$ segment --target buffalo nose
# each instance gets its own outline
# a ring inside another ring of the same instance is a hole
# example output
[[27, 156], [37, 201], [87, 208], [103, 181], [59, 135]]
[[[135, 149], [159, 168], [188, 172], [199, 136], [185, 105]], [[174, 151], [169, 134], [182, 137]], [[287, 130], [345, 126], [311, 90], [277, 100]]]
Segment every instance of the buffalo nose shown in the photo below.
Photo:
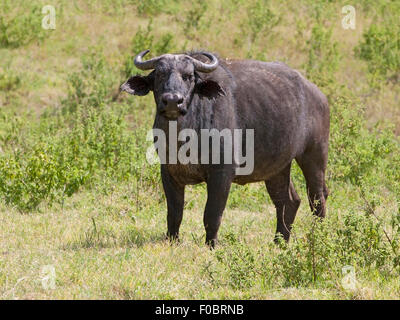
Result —
[[169, 105], [174, 105], [176, 106], [182, 103], [183, 101], [184, 100], [182, 95], [178, 93], [164, 93], [162, 96], [162, 101], [166, 106]]

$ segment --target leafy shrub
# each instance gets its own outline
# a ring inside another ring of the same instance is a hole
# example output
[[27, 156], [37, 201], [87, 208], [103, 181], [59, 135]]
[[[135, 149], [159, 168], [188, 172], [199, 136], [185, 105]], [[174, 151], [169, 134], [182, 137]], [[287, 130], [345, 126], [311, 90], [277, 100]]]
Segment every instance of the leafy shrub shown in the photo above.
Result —
[[165, 0], [143, 0], [138, 2], [137, 8], [139, 15], [154, 16], [160, 13], [165, 11], [167, 5], [167, 1]]
[[35, 40], [40, 41], [44, 38], [45, 31], [42, 27], [42, 20], [43, 16], [41, 12], [41, 7], [37, 4], [29, 4], [26, 6], [17, 7], [13, 1], [5, 0], [0, 5], [1, 16], [0, 17], [0, 48], [14, 48], [25, 45]]
[[140, 71], [134, 66], [133, 57], [140, 52], [147, 49], [151, 50], [150, 54], [155, 55], [155, 56], [170, 52], [175, 48], [174, 37], [171, 33], [167, 33], [163, 35], [156, 41], [154, 37], [152, 23], [151, 19], [144, 31], [140, 26], [132, 40], [131, 49], [129, 55], [127, 55], [122, 72], [124, 79]]
[[[240, 25], [240, 32], [235, 36], [234, 43], [236, 47], [240, 47], [247, 46], [247, 58], [261, 60], [266, 60], [265, 51], [267, 47], [265, 45], [265, 39], [271, 39], [274, 34], [273, 29], [281, 22], [281, 16], [274, 12], [270, 7], [270, 1], [266, 0], [257, 0], [249, 3], [245, 9], [246, 15]], [[263, 38], [263, 45], [257, 45], [259, 38]]]
[[78, 105], [83, 104], [85, 105], [96, 106], [111, 100], [113, 91], [120, 85], [120, 79], [115, 77], [111, 68], [101, 52], [97, 52], [96, 49], [92, 49], [82, 57], [82, 70], [80, 71], [71, 73], [68, 77], [69, 90], [67, 99], [63, 101], [63, 104], [72, 111], [76, 109]]
[[319, 86], [326, 87], [334, 83], [334, 75], [338, 68], [340, 57], [338, 47], [338, 43], [332, 39], [332, 30], [328, 29], [318, 23], [312, 28], [310, 37], [307, 41], [308, 57], [305, 67], [307, 77]]
[[282, 287], [295, 287], [312, 285], [319, 283], [325, 286], [335, 286], [342, 276], [341, 271], [342, 267], [349, 265], [356, 267], [366, 273], [373, 272], [377, 269], [384, 275], [393, 271], [396, 266], [394, 262], [397, 255], [386, 240], [381, 225], [376, 223], [373, 217], [350, 211], [344, 215], [343, 219], [328, 220], [322, 223], [315, 221], [310, 223], [309, 229], [301, 239], [295, 239], [285, 248], [280, 250], [272, 262], [264, 261], [264, 267], [275, 274], [275, 279], [280, 279]]
[[247, 8], [247, 15], [246, 28], [243, 24], [241, 29], [249, 29], [251, 43], [255, 41], [260, 33], [270, 33], [273, 28], [280, 23], [280, 17], [275, 14], [269, 7], [269, 1], [263, 0], [257, 0]]
[[[268, 199], [266, 188], [264, 183], [260, 183], [258, 184], [249, 184], [241, 186], [234, 184], [231, 187], [227, 204], [227, 208], [231, 209], [250, 210], [255, 210], [259, 211], [265, 209]], [[243, 201], [243, 195], [245, 192], [247, 201]]]
[[0, 68], [0, 90], [9, 91], [14, 90], [20, 86], [21, 84], [21, 77], [17, 74], [15, 72], [11, 72], [11, 70], [7, 69], [3, 71]]
[[23, 212], [36, 209], [42, 201], [46, 201], [50, 204], [55, 201], [63, 201], [84, 186], [88, 187], [96, 181], [101, 181], [104, 186], [104, 179], [111, 182], [124, 181], [134, 178], [145, 180], [147, 176], [154, 181], [157, 174], [153, 169], [143, 172], [145, 164], [145, 130], [141, 129], [134, 133], [129, 130], [125, 118], [128, 108], [124, 105], [108, 107], [104, 103], [111, 103], [112, 91], [117, 84], [111, 68], [106, 62], [102, 54], [92, 51], [82, 58], [82, 70], [71, 74], [68, 79], [71, 87], [68, 96], [62, 103], [64, 108], [43, 113], [39, 122], [32, 126], [25, 118], [2, 115], [6, 130], [0, 134], [3, 152], [0, 156], [0, 193], [7, 204], [13, 205]]
[[379, 85], [380, 80], [385, 79], [391, 79], [395, 81], [399, 81], [400, 67], [400, 29], [399, 24], [385, 24], [383, 23], [378, 25], [372, 24], [363, 34], [363, 40], [355, 49], [355, 54], [360, 58], [367, 61], [371, 84], [375, 86]]
[[223, 247], [217, 250], [216, 255], [217, 262], [221, 265], [218, 272], [227, 273], [230, 286], [236, 289], [244, 289], [260, 283], [262, 286], [278, 288], [297, 287], [319, 287], [330, 288], [338, 286], [343, 276], [342, 268], [346, 266], [353, 266], [359, 275], [366, 278], [377, 273], [383, 278], [391, 277], [397, 278], [400, 272], [397, 250], [399, 243], [398, 235], [389, 242], [385, 236], [385, 231], [381, 223], [376, 223], [376, 219], [372, 216], [364, 213], [350, 210], [342, 215], [326, 219], [322, 222], [311, 216], [306, 219], [307, 225], [301, 229], [305, 230], [300, 234], [294, 228], [294, 235], [289, 245], [282, 240], [279, 247], [274, 244], [267, 244], [260, 247], [249, 246], [242, 238], [239, 242], [233, 235], [229, 235]]
[[[370, 184], [373, 178], [377, 178], [378, 171], [380, 179], [389, 172], [385, 169], [390, 165], [394, 170], [392, 159], [398, 151], [398, 140], [394, 135], [390, 127], [380, 131], [378, 127], [368, 130], [366, 126], [366, 121], [362, 110], [360, 106], [351, 102], [351, 100], [344, 98], [339, 98], [331, 105], [331, 128], [330, 147], [329, 178], [338, 181], [345, 181], [350, 182], [355, 185], [360, 185], [362, 180], [370, 179]], [[399, 166], [396, 170], [400, 170]]]
[[337, 13], [340, 12], [335, 6], [330, 4], [334, 1], [326, 0], [315, 1], [311, 0], [306, 0], [305, 3], [306, 5], [307, 15], [311, 17], [315, 21], [319, 24], [321, 24], [329, 20], [339, 19], [337, 17]]
[[235, 289], [241, 289], [250, 287], [254, 284], [255, 268], [255, 257], [254, 253], [246, 245], [241, 242], [239, 242], [235, 235], [231, 233], [226, 235], [225, 239], [230, 245], [224, 250], [217, 250], [216, 255], [217, 261], [225, 265], [226, 269], [228, 270], [230, 283], [228, 284]]
[[111, 109], [100, 106], [83, 108], [79, 106], [72, 116], [61, 116], [65, 127], [59, 129], [55, 132], [50, 128], [46, 127], [46, 119], [43, 119], [42, 129], [31, 140], [35, 141], [32, 147], [27, 146], [14, 152], [8, 151], [0, 155], [0, 193], [7, 204], [13, 205], [22, 211], [35, 210], [42, 201], [46, 201], [50, 204], [55, 201], [62, 201], [76, 192], [82, 187], [89, 187], [96, 181], [104, 185], [104, 178], [112, 184], [118, 181], [142, 180], [142, 187], [148, 187], [158, 181], [158, 168], [151, 167], [147, 170], [143, 171], [146, 166], [145, 131], [141, 130], [135, 134], [128, 130], [125, 119], [126, 111], [122, 108]]
[[0, 162], [0, 172], [1, 182], [0, 189], [4, 197], [7, 204], [12, 204], [17, 205], [20, 210], [27, 211], [38, 206], [41, 201], [49, 195], [55, 184], [55, 179], [57, 175], [55, 163], [53, 158], [48, 156], [47, 151], [43, 146], [37, 145], [27, 159], [21, 154], [10, 155], [1, 157]]
[[65, 196], [70, 196], [89, 180], [93, 181], [93, 177], [100, 169], [121, 179], [126, 175], [129, 175], [129, 167], [120, 171], [120, 165], [122, 161], [127, 161], [127, 157], [131, 156], [130, 151], [132, 147], [124, 130], [121, 116], [91, 108], [85, 117], [78, 113], [78, 117], [72, 124], [72, 128], [64, 128], [54, 137], [50, 135], [46, 131], [40, 132], [35, 144], [30, 148], [22, 149], [12, 153], [3, 153], [0, 158], [0, 175], [1, 179], [0, 190], [6, 202], [16, 206], [22, 211], [28, 211], [34, 209], [44, 200], [51, 202], [55, 200], [63, 200]]
[[191, 9], [187, 11], [183, 25], [183, 31], [187, 38], [191, 39], [195, 38], [196, 34], [200, 28], [203, 28], [207, 26], [206, 22], [202, 19], [207, 11], [208, 7], [208, 4], [205, 0], [200, 2], [195, 2]]

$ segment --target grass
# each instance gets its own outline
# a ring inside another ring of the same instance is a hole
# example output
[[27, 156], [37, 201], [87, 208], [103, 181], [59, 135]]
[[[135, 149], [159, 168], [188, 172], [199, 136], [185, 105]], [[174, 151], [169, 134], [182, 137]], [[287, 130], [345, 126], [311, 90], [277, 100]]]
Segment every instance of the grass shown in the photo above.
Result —
[[[356, 269], [359, 287], [351, 293], [344, 289], [339, 279], [327, 288], [321, 287], [270, 287], [263, 283], [263, 276], [255, 273], [251, 287], [238, 288], [232, 285], [232, 274], [219, 262], [218, 255], [237, 249], [230, 239], [234, 235], [250, 249], [258, 249], [271, 260], [279, 249], [271, 243], [275, 221], [273, 206], [267, 205], [261, 213], [232, 209], [226, 210], [221, 231], [222, 243], [217, 250], [211, 251], [204, 246], [204, 237], [202, 225], [202, 213], [200, 209], [187, 210], [182, 228], [182, 243], [173, 245], [164, 239], [165, 213], [161, 209], [134, 217], [129, 206], [124, 205], [124, 194], [128, 190], [122, 190], [110, 197], [97, 196], [92, 193], [83, 193], [72, 197], [65, 208], [56, 207], [43, 213], [22, 215], [13, 210], [1, 210], [2, 237], [0, 243], [1, 267], [8, 271], [1, 274], [2, 290], [1, 299], [284, 299], [377, 299], [382, 298], [397, 299], [400, 289], [397, 278], [386, 279], [383, 286], [379, 278], [364, 279], [362, 273]], [[46, 289], [42, 287], [42, 268], [47, 265], [54, 265], [56, 273], [56, 289]], [[296, 237], [302, 237], [301, 232], [308, 229], [308, 207], [303, 204], [298, 215]]]
[[[329, 1], [208, 0], [198, 4], [177, 0], [55, 1], [57, 29], [53, 30], [36, 29], [43, 1], [34, 1], [27, 8], [22, 0], [6, 1], [0, 5], [0, 276], [0, 299], [398, 299], [400, 295], [399, 275], [400, 271], [400, 143], [398, 137], [400, 126], [398, 67], [399, 48], [397, 35], [399, 7], [395, 1], [365, 1], [356, 4], [356, 30], [344, 30], [341, 26], [341, 3]], [[327, 184], [331, 191], [326, 222], [316, 223], [309, 212], [304, 180], [296, 164], [292, 169], [293, 180], [302, 200], [290, 245], [272, 243], [276, 223], [275, 212], [263, 183], [232, 187], [220, 232], [221, 244], [212, 252], [205, 247], [202, 217], [206, 198], [205, 185], [188, 187], [180, 243], [166, 242], [166, 207], [158, 167], [146, 163], [146, 131], [151, 128], [155, 110], [152, 97], [137, 98], [118, 93], [118, 88], [128, 75], [138, 72], [132, 64], [133, 54], [150, 47], [152, 55], [201, 48], [217, 52], [223, 57], [280, 60], [299, 70], [318, 85], [330, 100], [332, 124]], [[342, 284], [344, 266], [354, 267], [357, 285], [349, 291]], [[56, 273], [55, 289], [45, 289], [43, 267], [53, 265]]]

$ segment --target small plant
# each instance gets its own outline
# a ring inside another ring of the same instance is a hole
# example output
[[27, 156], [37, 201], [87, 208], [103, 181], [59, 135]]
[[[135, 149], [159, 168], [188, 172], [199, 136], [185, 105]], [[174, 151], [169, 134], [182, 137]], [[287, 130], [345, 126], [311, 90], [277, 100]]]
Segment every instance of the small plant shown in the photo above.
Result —
[[342, 267], [347, 266], [352, 266], [357, 269], [358, 273], [366, 277], [371, 277], [371, 274], [376, 273], [383, 277], [397, 277], [399, 273], [399, 262], [398, 255], [393, 246], [398, 246], [398, 238], [393, 238], [390, 243], [385, 236], [385, 230], [382, 224], [377, 222], [373, 216], [349, 210], [341, 218], [337, 216], [321, 221], [312, 216], [307, 217], [301, 234], [295, 230], [297, 235], [288, 244], [282, 240], [279, 245], [270, 244], [255, 248], [248, 245], [242, 238], [239, 242], [234, 235], [228, 234], [223, 248], [216, 250], [216, 258], [221, 268], [216, 267], [212, 278], [218, 278], [215, 273], [223, 277], [222, 273], [226, 273], [228, 277], [230, 286], [235, 289], [244, 289], [259, 284], [266, 287], [282, 288], [297, 287], [305, 288], [312, 287], [334, 288], [338, 286], [342, 277]]
[[17, 74], [14, 73], [16, 72], [12, 72], [8, 69], [7, 69], [3, 71], [0, 69], [0, 90], [9, 91], [11, 91], [17, 89], [21, 84], [21, 77]]
[[[390, 127], [382, 131], [377, 127], [370, 131], [366, 127], [365, 119], [363, 115], [363, 109], [358, 105], [351, 104], [351, 100], [343, 98], [339, 98], [332, 104], [331, 111], [332, 116], [331, 123], [331, 131], [330, 148], [336, 152], [330, 152], [329, 165], [329, 178], [338, 181], [348, 181], [357, 186], [361, 185], [362, 181], [369, 181], [369, 185], [378, 185], [383, 181], [378, 182], [377, 179], [391, 176], [390, 171], [386, 169], [389, 165], [396, 173], [400, 168], [391, 160], [399, 151], [398, 143]], [[382, 173], [377, 175], [377, 171]]]
[[198, 32], [201, 27], [204, 27], [202, 19], [207, 11], [208, 5], [209, 4], [205, 1], [200, 1], [202, 2], [195, 2], [195, 6], [194, 4], [191, 9], [187, 12], [184, 22], [183, 26], [183, 30], [185, 34], [189, 39], [193, 39], [195, 37], [195, 33]]
[[[247, 9], [247, 14], [248, 18], [246, 23], [247, 27], [245, 29], [250, 28], [250, 38], [251, 42], [255, 42], [258, 37], [260, 33], [264, 33], [268, 35], [275, 26], [279, 24], [281, 18], [275, 14], [269, 7], [269, 1], [265, 0], [258, 0]], [[242, 25], [242, 29], [246, 26]]]
[[307, 40], [308, 54], [308, 58], [305, 66], [307, 77], [319, 86], [326, 87], [334, 82], [334, 75], [338, 68], [340, 58], [338, 43], [332, 39], [332, 30], [328, 29], [318, 23], [312, 28], [311, 37]]
[[235, 47], [242, 47], [247, 41], [247, 58], [261, 60], [266, 60], [265, 52], [266, 48], [265, 43], [259, 46], [259, 39], [272, 39], [274, 34], [273, 29], [281, 22], [281, 16], [277, 15], [270, 7], [270, 1], [266, 0], [257, 0], [252, 2], [247, 6], [246, 17], [240, 25], [240, 33], [235, 37], [234, 41]]
[[152, 20], [150, 20], [145, 30], [140, 27], [139, 28], [135, 35], [132, 39], [132, 43], [130, 52], [125, 59], [125, 62], [122, 71], [123, 78], [127, 78], [134, 74], [138, 73], [139, 71], [134, 65], [133, 61], [133, 57], [140, 52], [147, 49], [151, 50], [151, 54], [155, 55], [159, 55], [170, 52], [175, 48], [174, 37], [171, 33], [167, 33], [163, 35], [156, 41], [153, 32]]
[[365, 60], [368, 64], [368, 70], [370, 77], [370, 82], [374, 87], [379, 86], [381, 80], [391, 80], [396, 82], [399, 81], [400, 67], [400, 26], [396, 24], [372, 24], [363, 34], [363, 39], [355, 49], [355, 53], [360, 59]]
[[254, 284], [256, 259], [253, 251], [249, 249], [246, 245], [238, 241], [234, 233], [229, 233], [224, 237], [228, 244], [228, 246], [223, 249], [217, 251], [216, 254], [217, 261], [224, 264], [229, 274], [230, 286], [235, 289], [242, 289], [250, 287]]
[[[84, 109], [79, 105], [73, 114], [62, 115], [61, 127], [54, 131], [45, 118], [35, 132], [26, 137], [32, 144], [26, 143], [19, 138], [27, 123], [16, 120], [16, 124], [10, 127], [15, 131], [1, 137], [5, 153], [0, 154], [0, 193], [6, 203], [15, 206], [22, 212], [34, 210], [45, 200], [49, 205], [55, 201], [63, 202], [65, 198], [70, 196], [84, 186], [89, 187], [89, 182], [101, 181], [105, 177], [110, 181], [124, 181], [141, 177], [144, 186], [147, 179], [156, 180], [155, 171], [141, 172], [145, 162], [145, 150], [136, 151], [144, 142], [139, 141], [128, 131], [124, 118], [125, 114], [122, 109], [106, 109], [102, 106], [90, 107]], [[145, 140], [144, 132], [138, 138]], [[135, 156], [135, 151], [140, 152], [140, 157]], [[136, 163], [131, 162], [132, 158], [136, 158]]]
[[78, 72], [73, 72], [68, 76], [69, 90], [67, 99], [63, 101], [63, 105], [71, 111], [75, 111], [78, 105], [83, 104], [93, 106], [98, 106], [103, 103], [111, 100], [113, 91], [120, 85], [118, 77], [117, 80], [113, 75], [113, 71], [105, 59], [103, 54], [98, 52], [94, 49], [91, 49], [91, 51], [82, 57], [82, 70]]
[[0, 5], [1, 16], [0, 17], [0, 48], [16, 48], [27, 44], [35, 40], [40, 41], [45, 37], [44, 29], [42, 29], [41, 21], [43, 16], [41, 13], [41, 7], [36, 4], [29, 4], [26, 8], [21, 7], [17, 10], [14, 8], [18, 8], [12, 1], [4, 0]]
[[139, 15], [150, 16], [155, 16], [165, 11], [166, 6], [168, 1], [164, 0], [143, 0], [138, 2], [137, 8]]

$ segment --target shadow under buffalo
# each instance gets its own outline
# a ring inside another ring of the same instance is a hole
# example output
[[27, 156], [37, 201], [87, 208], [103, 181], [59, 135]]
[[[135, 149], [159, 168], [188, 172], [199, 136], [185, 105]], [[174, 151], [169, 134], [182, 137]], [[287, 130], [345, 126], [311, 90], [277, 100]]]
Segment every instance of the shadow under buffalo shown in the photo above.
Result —
[[91, 230], [81, 233], [77, 238], [66, 242], [61, 248], [65, 250], [74, 250], [95, 248], [99, 249], [114, 248], [140, 248], [147, 244], [169, 242], [165, 234], [166, 233], [157, 232], [153, 232], [146, 230], [142, 230], [135, 228], [130, 228], [119, 235], [116, 235], [113, 231], [91, 229]]

